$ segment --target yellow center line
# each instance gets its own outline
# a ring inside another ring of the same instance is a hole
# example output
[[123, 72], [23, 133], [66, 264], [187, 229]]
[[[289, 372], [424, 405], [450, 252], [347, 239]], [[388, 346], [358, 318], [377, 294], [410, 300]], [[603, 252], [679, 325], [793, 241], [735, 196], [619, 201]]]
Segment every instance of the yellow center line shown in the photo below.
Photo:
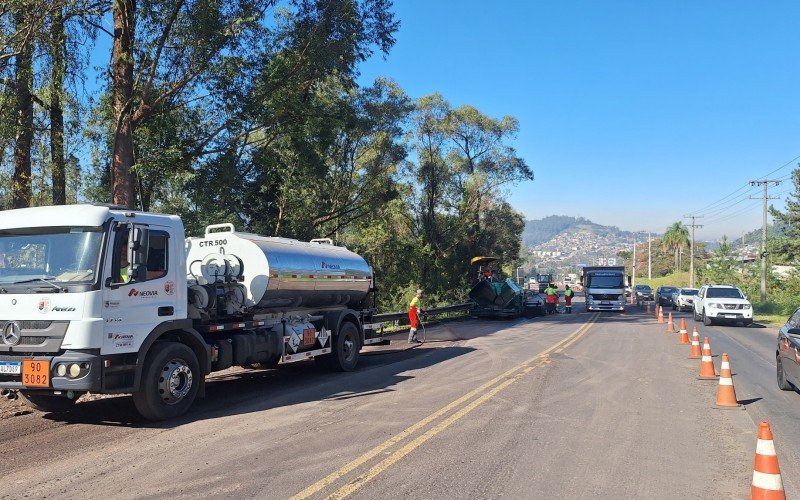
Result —
[[547, 356], [556, 350], [560, 351], [570, 345], [586, 332], [597, 319], [599, 313], [595, 313], [592, 317], [572, 334], [545, 350], [487, 382], [421, 420], [379, 445], [293, 496], [291, 500], [300, 500], [308, 498], [410, 436], [420, 429], [493, 386], [493, 388], [400, 449], [371, 469], [333, 494], [328, 498], [343, 498], [351, 494], [371, 479], [434, 436], [438, 434], [478, 406], [547, 360]]

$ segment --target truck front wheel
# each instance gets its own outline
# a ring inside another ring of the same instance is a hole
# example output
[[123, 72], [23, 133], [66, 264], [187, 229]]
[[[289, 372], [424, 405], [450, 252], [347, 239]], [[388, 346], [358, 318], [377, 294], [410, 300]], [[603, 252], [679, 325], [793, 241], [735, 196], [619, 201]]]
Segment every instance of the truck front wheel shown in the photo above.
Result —
[[174, 342], [157, 342], [153, 346], [146, 359], [143, 369], [140, 390], [133, 394], [134, 403], [139, 413], [148, 420], [165, 420], [177, 417], [186, 412], [193, 402], [197, 394], [202, 375], [199, 369], [199, 363], [195, 354], [188, 346]]
[[68, 411], [74, 407], [77, 397], [71, 399], [67, 397], [33, 393], [26, 391], [19, 391], [20, 395], [27, 405], [37, 410], [44, 412], [51, 412], [55, 413]]
[[352, 322], [346, 322], [341, 325], [340, 330], [333, 343], [333, 347], [330, 359], [330, 367], [335, 371], [350, 371], [354, 370], [358, 362], [360, 347], [358, 328]]

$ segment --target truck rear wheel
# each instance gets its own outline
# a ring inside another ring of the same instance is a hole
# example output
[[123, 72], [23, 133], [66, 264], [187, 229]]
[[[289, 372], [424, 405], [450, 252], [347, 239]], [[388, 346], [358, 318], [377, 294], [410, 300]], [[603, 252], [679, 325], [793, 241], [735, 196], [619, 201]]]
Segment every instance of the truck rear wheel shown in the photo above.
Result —
[[28, 406], [43, 412], [51, 412], [55, 413], [68, 411], [74, 407], [77, 397], [71, 399], [66, 397], [34, 393], [26, 391], [19, 391], [20, 396]]
[[197, 394], [202, 375], [199, 369], [199, 363], [194, 353], [188, 346], [175, 342], [156, 342], [148, 354], [143, 369], [140, 391], [133, 393], [134, 404], [139, 413], [148, 420], [164, 420], [177, 417], [186, 412], [193, 402]]
[[332, 346], [332, 352], [329, 359], [330, 368], [335, 371], [351, 371], [355, 369], [359, 357], [360, 345], [358, 328], [352, 322], [345, 322], [341, 326]]

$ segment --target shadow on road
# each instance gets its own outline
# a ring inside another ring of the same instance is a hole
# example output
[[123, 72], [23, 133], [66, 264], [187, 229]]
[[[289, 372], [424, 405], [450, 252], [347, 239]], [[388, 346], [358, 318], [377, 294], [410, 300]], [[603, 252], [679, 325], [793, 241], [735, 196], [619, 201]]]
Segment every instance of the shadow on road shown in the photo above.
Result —
[[358, 370], [347, 373], [329, 372], [313, 361], [290, 364], [277, 369], [253, 370], [235, 370], [228, 374], [222, 372], [207, 379], [205, 398], [196, 400], [187, 415], [165, 422], [149, 422], [140, 417], [136, 411], [131, 396], [122, 396], [79, 402], [70, 412], [45, 414], [44, 418], [62, 423], [168, 429], [192, 422], [234, 415], [251, 413], [315, 401], [350, 399], [393, 391], [396, 385], [414, 377], [403, 372], [425, 368], [468, 353], [475, 349], [457, 346], [433, 348], [422, 347], [389, 353], [384, 356], [361, 356]]

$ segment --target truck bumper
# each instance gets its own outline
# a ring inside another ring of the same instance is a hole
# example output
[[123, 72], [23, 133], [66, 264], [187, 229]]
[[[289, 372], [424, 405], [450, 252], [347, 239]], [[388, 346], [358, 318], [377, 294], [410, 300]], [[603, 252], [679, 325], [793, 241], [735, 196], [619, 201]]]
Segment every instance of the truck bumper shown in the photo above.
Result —
[[[35, 356], [31, 357], [13, 356], [0, 356], [0, 361], [22, 362], [22, 359], [30, 359], [40, 361], [48, 361], [50, 365], [50, 379], [47, 387], [28, 387], [23, 384], [21, 369], [19, 374], [0, 374], [0, 389], [17, 389], [46, 392], [61, 391], [72, 391], [81, 392], [92, 391], [99, 392], [102, 387], [102, 371], [103, 361], [101, 355], [75, 351], [67, 351], [63, 354], [58, 356]], [[63, 376], [57, 376], [58, 365], [65, 365], [67, 374]], [[74, 377], [69, 376], [71, 367], [74, 371], [73, 365], [77, 365], [78, 376]]]
[[623, 312], [625, 309], [623, 303], [615, 302], [617, 303], [605, 304], [601, 304], [595, 303], [591, 305], [587, 304], [586, 308], [588, 312], [599, 311], [608, 311]]

